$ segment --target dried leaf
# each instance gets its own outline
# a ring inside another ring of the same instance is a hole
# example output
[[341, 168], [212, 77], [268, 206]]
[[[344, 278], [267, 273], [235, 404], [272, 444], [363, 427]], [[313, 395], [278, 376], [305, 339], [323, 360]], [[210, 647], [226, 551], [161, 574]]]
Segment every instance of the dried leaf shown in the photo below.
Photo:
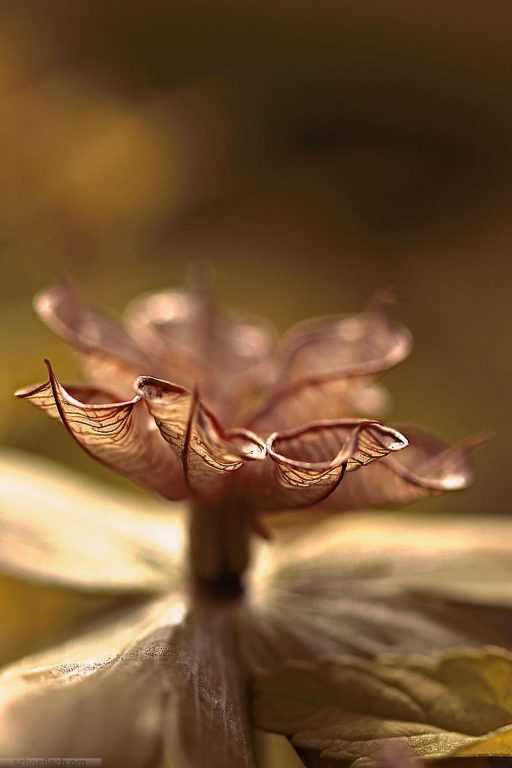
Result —
[[258, 727], [288, 735], [297, 747], [314, 752], [327, 759], [354, 762], [361, 766], [374, 762], [384, 741], [390, 739], [414, 749], [417, 754], [429, 760], [451, 757], [490, 756], [512, 756], [512, 654], [502, 649], [490, 648], [477, 651], [456, 651], [433, 659], [425, 657], [384, 657], [371, 661], [348, 657], [307, 662], [297, 662], [257, 678], [254, 684], [253, 718]]
[[221, 604], [197, 603], [187, 616], [173, 641], [173, 653], [165, 673], [172, 682], [172, 693], [167, 711], [167, 725], [164, 738], [167, 749], [172, 758], [171, 765], [195, 768], [207, 765], [216, 768], [252, 768], [254, 764], [251, 730], [247, 711], [246, 680], [238, 631], [240, 607], [235, 603]]
[[[445, 560], [462, 596], [465, 582], [468, 592], [476, 577], [468, 556], [481, 546], [487, 581], [485, 606], [490, 606], [492, 576], [503, 577], [511, 531], [511, 521], [486, 518], [463, 534], [465, 521], [428, 520], [414, 515], [346, 515], [309, 531], [303, 540], [260, 545], [252, 575], [248, 601], [187, 606], [180, 595], [151, 602], [148, 607], [126, 614], [119, 624], [104, 624], [94, 637], [54, 650], [11, 669], [3, 687], [4, 701], [1, 747], [5, 754], [13, 755], [13, 744], [24, 745], [26, 732], [31, 734], [30, 748], [35, 756], [50, 748], [78, 755], [87, 736], [93, 749], [113, 750], [114, 736], [122, 746], [131, 745], [142, 766], [153, 750], [155, 730], [144, 731], [143, 741], [137, 744], [143, 726], [127, 702], [144, 703], [149, 719], [166, 739], [166, 751], [193, 766], [205, 763], [205, 749], [214, 741], [220, 747], [207, 758], [212, 765], [250, 766], [252, 759], [249, 733], [242, 695], [245, 669], [251, 672], [295, 658], [314, 658], [323, 653], [353, 652], [363, 657], [387, 649], [424, 651], [510, 639], [510, 628], [482, 617], [473, 600], [463, 617], [455, 606], [431, 601], [436, 570]], [[81, 731], [76, 724], [85, 713], [93, 731]], [[62, 744], [63, 723], [68, 728], [73, 741]], [[507, 607], [503, 590], [497, 590], [497, 606]], [[117, 698], [122, 698], [119, 720], [114, 714]], [[161, 558], [155, 567], [165, 573], [168, 564]], [[162, 540], [162, 555], [170, 542]], [[199, 734], [213, 734], [207, 739], [198, 739]], [[429, 585], [424, 600], [422, 585]]]

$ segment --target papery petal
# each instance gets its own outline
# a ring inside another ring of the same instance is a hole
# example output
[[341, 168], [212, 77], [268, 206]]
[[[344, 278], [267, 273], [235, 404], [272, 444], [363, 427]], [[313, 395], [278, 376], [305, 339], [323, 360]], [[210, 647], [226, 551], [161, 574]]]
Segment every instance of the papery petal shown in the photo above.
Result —
[[237, 604], [220, 603], [212, 605], [199, 604], [192, 610], [178, 633], [175, 660], [169, 671], [173, 684], [173, 694], [169, 704], [166, 741], [171, 763], [190, 768], [200, 768], [207, 765], [216, 768], [251, 768], [254, 764], [251, 740], [251, 732], [246, 709], [246, 673], [242, 661], [239, 640]]
[[156, 765], [164, 755], [184, 768], [198, 768], [206, 764], [215, 768], [251, 768], [253, 764], [251, 738], [245, 703], [245, 674], [241, 665], [237, 629], [237, 604], [187, 606], [179, 595], [170, 595], [142, 609], [126, 611], [118, 620], [103, 624], [86, 636], [10, 668], [1, 678], [3, 702], [0, 723], [0, 754], [12, 756], [22, 752], [23, 756], [54, 755], [101, 757], [107, 767]]
[[[278, 379], [261, 408], [247, 420], [247, 425], [259, 433], [290, 428], [321, 418], [330, 419], [361, 415], [360, 404], [368, 385], [369, 378], [395, 365], [408, 355], [411, 347], [411, 335], [405, 327], [389, 319], [384, 312], [385, 297], [377, 297], [363, 314], [307, 321], [292, 328], [284, 342], [281, 354], [281, 371]], [[383, 396], [380, 391], [373, 405], [379, 413], [383, 403]], [[370, 402], [368, 412], [373, 409]]]
[[472, 449], [482, 441], [480, 437], [469, 439], [458, 444], [451, 446], [425, 430], [415, 427], [399, 426], [409, 440], [409, 447], [398, 456], [389, 456], [367, 468], [364, 472], [348, 475], [338, 490], [323, 502], [319, 509], [337, 511], [400, 506], [429, 495], [435, 495], [443, 492], [464, 489], [472, 482], [473, 474], [471, 457]]
[[272, 435], [267, 442], [268, 457], [265, 461], [247, 467], [241, 479], [240, 491], [246, 504], [255, 508], [274, 511], [313, 505], [332, 495], [343, 480], [345, 473], [366, 465], [406, 446], [408, 442], [399, 432], [378, 422], [358, 419], [358, 420], [321, 421], [300, 429]]
[[[400, 591], [415, 595], [435, 596], [448, 602], [512, 610], [512, 551], [509, 543], [512, 538], [512, 520], [504, 516], [448, 516], [444, 514], [426, 515], [422, 512], [400, 512], [347, 514], [342, 517], [330, 517], [291, 542], [282, 542], [277, 532], [269, 570], [274, 573], [276, 587], [283, 580], [298, 593], [337, 598], [344, 582], [351, 588], [362, 590], [360, 595], [372, 593], [381, 598]], [[255, 579], [265, 563], [262, 558], [257, 561]]]
[[137, 387], [164, 438], [170, 445], [175, 455], [183, 464], [183, 469], [190, 492], [200, 495], [213, 495], [222, 489], [226, 481], [231, 474], [242, 467], [246, 461], [263, 458], [265, 454], [265, 446], [256, 436], [244, 430], [224, 430], [210, 411], [206, 407], [196, 393], [178, 385], [149, 377], [141, 377], [138, 381]]
[[14, 451], [2, 450], [0, 454], [0, 567], [4, 572], [38, 582], [61, 585], [89, 591], [130, 592], [166, 589], [182, 579], [182, 560], [185, 535], [181, 509], [149, 499], [138, 500], [113, 489], [106, 489], [50, 461]]
[[161, 760], [165, 710], [172, 683], [164, 673], [166, 659], [173, 656], [171, 648], [173, 633], [185, 615], [186, 607], [181, 596], [169, 596], [165, 599], [142, 609], [125, 612], [119, 619], [104, 623], [79, 639], [9, 668], [1, 677], [0, 755], [4, 757], [100, 757], [105, 768], [151, 768]]
[[116, 392], [116, 397], [131, 397], [133, 393], [133, 382], [138, 375], [149, 371], [159, 373], [155, 369], [157, 361], [152, 359], [151, 351], [146, 344], [143, 350], [118, 321], [82, 302], [72, 287], [68, 282], [62, 282], [41, 292], [35, 297], [34, 306], [39, 316], [53, 331], [76, 349], [81, 355], [88, 377], [91, 381]]
[[346, 376], [366, 376], [378, 373], [397, 364], [407, 356], [411, 347], [411, 335], [405, 327], [389, 319], [385, 313], [385, 305], [391, 301], [389, 295], [378, 295], [371, 303], [367, 310], [362, 314], [308, 321], [299, 324], [290, 330], [282, 352], [282, 368], [281, 381], [293, 382], [300, 381], [312, 371], [318, 374], [331, 374], [338, 372]]
[[0, 667], [40, 649], [61, 642], [93, 619], [100, 617], [124, 604], [132, 603], [140, 599], [134, 591], [127, 593], [111, 590], [104, 591], [98, 590], [90, 591], [78, 590], [73, 586], [66, 587], [59, 583], [48, 583], [44, 581], [44, 574], [40, 573], [41, 581], [37, 582], [21, 574], [18, 578], [3, 572], [0, 576], [0, 608], [3, 616], [9, 618], [3, 622], [0, 637]]
[[135, 396], [130, 401], [118, 402], [108, 393], [97, 388], [83, 387], [73, 387], [68, 390], [57, 381], [48, 362], [50, 378], [48, 382], [26, 390], [21, 390], [16, 393], [18, 397], [28, 400], [52, 416], [58, 414], [71, 435], [85, 451], [111, 468], [143, 485], [149, 486], [167, 498], [174, 500], [186, 497], [186, 487], [180, 462], [168, 449], [154, 425], [140, 396]]
[[289, 659], [346, 653], [369, 657], [381, 652], [428, 653], [460, 647], [478, 647], [485, 643], [510, 647], [510, 626], [512, 554], [509, 543], [512, 536], [512, 520], [501, 517], [472, 517], [468, 520], [452, 517], [408, 513], [350, 514], [332, 517], [287, 538], [276, 531], [274, 543], [257, 545], [251, 576], [251, 603], [258, 620], [245, 639], [251, 670], [272, 665], [282, 644]]
[[127, 322], [132, 334], [143, 344], [149, 343], [158, 347], [169, 360], [169, 377], [174, 381], [191, 388], [198, 385], [203, 393], [211, 386], [222, 389], [225, 396], [232, 396], [260, 381], [261, 365], [267, 361], [273, 350], [275, 334], [271, 324], [261, 318], [242, 314], [219, 307], [206, 290], [200, 288], [188, 291], [166, 291], [139, 297], [129, 306], [126, 314]]

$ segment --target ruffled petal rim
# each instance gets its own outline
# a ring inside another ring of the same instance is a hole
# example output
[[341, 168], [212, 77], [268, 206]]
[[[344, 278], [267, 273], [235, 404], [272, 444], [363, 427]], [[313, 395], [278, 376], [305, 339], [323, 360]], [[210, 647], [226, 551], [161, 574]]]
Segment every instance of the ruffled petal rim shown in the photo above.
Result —
[[57, 380], [50, 363], [46, 361], [49, 373], [49, 382], [16, 392], [17, 396], [30, 402], [53, 416], [58, 416], [77, 443], [90, 455], [121, 474], [155, 490], [168, 499], [177, 500], [187, 495], [181, 464], [169, 449], [156, 430], [140, 395], [135, 395], [131, 400], [117, 401], [108, 392], [97, 387], [74, 386], [67, 389]]

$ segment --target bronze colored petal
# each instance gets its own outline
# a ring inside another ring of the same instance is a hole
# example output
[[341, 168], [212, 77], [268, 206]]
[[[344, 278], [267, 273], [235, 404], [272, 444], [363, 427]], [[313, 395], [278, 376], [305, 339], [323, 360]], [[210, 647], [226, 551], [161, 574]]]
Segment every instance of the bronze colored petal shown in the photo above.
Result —
[[451, 446], [430, 433], [417, 427], [401, 427], [410, 443], [400, 456], [389, 456], [367, 468], [364, 472], [349, 475], [338, 490], [322, 503], [321, 508], [336, 511], [391, 507], [407, 504], [422, 497], [465, 488], [471, 483], [473, 475], [471, 457], [472, 450], [483, 440], [479, 437]]
[[[198, 385], [205, 400], [224, 416], [233, 416], [233, 407], [242, 395], [263, 383], [267, 365], [273, 350], [275, 334], [271, 325], [261, 318], [241, 314], [219, 307], [205, 290], [196, 289], [188, 291], [167, 291], [140, 297], [129, 306], [126, 317], [132, 335], [144, 348], [148, 345], [167, 361], [165, 377], [191, 389]], [[153, 375], [160, 375], [158, 371], [152, 370]]]
[[133, 393], [133, 382], [137, 375], [150, 371], [156, 373], [157, 360], [153, 360], [147, 343], [143, 350], [119, 322], [100, 311], [90, 307], [82, 301], [68, 282], [62, 282], [39, 293], [34, 300], [34, 306], [41, 319], [59, 336], [71, 345], [79, 353], [89, 378], [92, 382], [116, 392], [116, 397], [131, 397]]
[[172, 448], [176, 457], [182, 462], [184, 472], [190, 491], [197, 495], [212, 496], [223, 489], [225, 482], [233, 472], [240, 469], [246, 461], [263, 458], [265, 454], [265, 445], [255, 436], [245, 430], [224, 430], [211, 412], [206, 407], [196, 393], [178, 385], [149, 377], [140, 377], [137, 386], [162, 435]]
[[260, 509], [275, 511], [313, 505], [332, 495], [343, 480], [345, 473], [366, 465], [406, 446], [408, 441], [398, 432], [377, 421], [360, 420], [320, 421], [303, 428], [272, 435], [267, 442], [268, 457], [265, 462], [247, 467], [239, 490], [247, 504]]
[[0, 565], [3, 571], [15, 576], [42, 583], [60, 585], [88, 591], [126, 592], [162, 590], [181, 580], [185, 534], [181, 508], [165, 505], [153, 499], [137, 499], [87, 480], [47, 460], [5, 449], [0, 452]]
[[[397, 364], [408, 355], [411, 347], [411, 335], [405, 327], [389, 319], [384, 312], [386, 297], [377, 297], [363, 314], [307, 321], [292, 328], [284, 341], [281, 356], [281, 373], [263, 406], [247, 422], [249, 427], [259, 433], [294, 427], [319, 418], [330, 419], [351, 417], [360, 413], [360, 402], [367, 393], [369, 378]], [[382, 392], [375, 392], [374, 402], [368, 402], [365, 410], [379, 412], [383, 402]]]
[[50, 377], [48, 382], [27, 390], [19, 390], [16, 396], [28, 400], [54, 417], [57, 411], [64, 424], [72, 436], [85, 451], [111, 468], [143, 485], [154, 489], [167, 498], [174, 500], [186, 497], [186, 487], [180, 462], [168, 449], [154, 425], [140, 396], [136, 396], [129, 401], [117, 402], [106, 391], [88, 387], [74, 387], [70, 390], [82, 399], [77, 399], [57, 381], [49, 363], [47, 363]]

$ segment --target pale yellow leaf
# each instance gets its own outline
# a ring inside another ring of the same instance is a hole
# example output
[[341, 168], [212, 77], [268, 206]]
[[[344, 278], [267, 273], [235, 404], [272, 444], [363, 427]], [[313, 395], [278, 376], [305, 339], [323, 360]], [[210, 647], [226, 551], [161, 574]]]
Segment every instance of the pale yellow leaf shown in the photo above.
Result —
[[253, 737], [256, 759], [257, 768], [303, 768], [304, 764], [290, 743], [284, 736], [267, 732], [260, 730], [254, 730]]
[[50, 461], [22, 452], [0, 448], [0, 571], [38, 583], [59, 585], [88, 592], [127, 593], [160, 591], [172, 588], [182, 579], [182, 558], [185, 534], [179, 506], [154, 500], [150, 497], [136, 497], [104, 487]]
[[253, 717], [256, 727], [287, 735], [297, 748], [325, 760], [355, 762], [360, 766], [375, 761], [388, 740], [411, 748], [426, 761], [460, 757], [512, 756], [512, 652], [491, 647], [477, 651], [460, 650], [432, 658], [416, 656], [382, 656], [372, 661], [346, 656], [309, 662], [294, 662], [256, 678], [254, 684]]

